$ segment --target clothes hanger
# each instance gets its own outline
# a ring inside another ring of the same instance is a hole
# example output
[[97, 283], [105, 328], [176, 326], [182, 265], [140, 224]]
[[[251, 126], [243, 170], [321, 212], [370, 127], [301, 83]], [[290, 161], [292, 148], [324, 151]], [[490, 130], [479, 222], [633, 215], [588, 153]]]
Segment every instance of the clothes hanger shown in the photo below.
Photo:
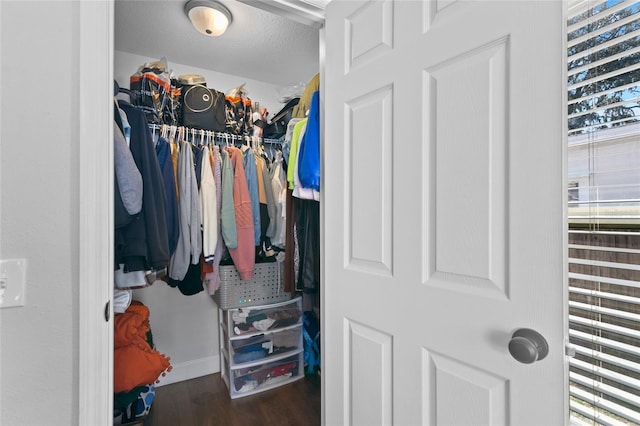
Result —
[[170, 125], [172, 126], [169, 126], [167, 138], [170, 144], [172, 150], [173, 152], [173, 148], [175, 141], [175, 132], [176, 126]]
[[177, 126], [171, 126], [170, 129], [170, 135], [169, 135], [171, 142], [175, 142], [175, 138], [177, 131]]
[[157, 146], [158, 138], [156, 135], [156, 124], [152, 125], [152, 139], [155, 147], [156, 144]]

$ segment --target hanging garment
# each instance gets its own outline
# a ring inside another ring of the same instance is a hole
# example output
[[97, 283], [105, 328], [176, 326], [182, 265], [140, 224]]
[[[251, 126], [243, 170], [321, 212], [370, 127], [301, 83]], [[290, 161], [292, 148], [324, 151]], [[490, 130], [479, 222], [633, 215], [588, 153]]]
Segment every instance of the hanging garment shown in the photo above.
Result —
[[220, 218], [221, 226], [221, 231], [225, 245], [230, 249], [235, 249], [238, 245], [238, 239], [233, 192], [234, 186], [234, 170], [230, 159], [229, 154], [225, 149], [220, 152], [221, 158], [221, 186], [222, 198]]
[[287, 178], [289, 189], [293, 190], [295, 186], [295, 166], [297, 159], [299, 146], [300, 134], [306, 126], [307, 120], [306, 118], [299, 121], [294, 125], [293, 130], [291, 141], [289, 154], [287, 164]]
[[179, 201], [180, 196], [178, 184], [178, 176], [179, 154], [179, 145], [173, 138], [170, 142], [171, 150], [171, 160], [173, 168], [176, 196], [177, 201]]
[[316, 191], [320, 191], [320, 147], [319, 92], [317, 91], [312, 95], [311, 105], [306, 128], [304, 136], [300, 144], [300, 150], [297, 163], [298, 174], [297, 172], [301, 187], [312, 189]]
[[260, 245], [261, 228], [260, 211], [260, 204], [259, 195], [258, 180], [255, 159], [252, 150], [243, 145], [242, 162], [244, 169], [251, 203], [254, 234], [254, 246]]
[[287, 180], [288, 166], [289, 158], [291, 154], [291, 147], [293, 136], [293, 132], [296, 124], [304, 119], [301, 118], [294, 118], [289, 121], [286, 131], [284, 142], [283, 141], [281, 152], [282, 150], [284, 164], [285, 176], [285, 180]]
[[131, 127], [128, 121], [128, 119], [125, 112], [120, 108], [118, 108], [117, 111], [122, 124], [122, 126], [121, 130], [126, 141], [128, 147], [130, 146], [131, 132]]
[[320, 87], [320, 75], [318, 72], [306, 85], [302, 95], [298, 103], [294, 108], [293, 113], [293, 118], [303, 118], [307, 116], [307, 112], [310, 108], [312, 96], [314, 92], [319, 91]]
[[[117, 178], [114, 173], [114, 228], [117, 230], [129, 224], [136, 219], [137, 215], [131, 215], [127, 210], [123, 202], [120, 192], [118, 184]], [[124, 241], [119, 230], [116, 234], [116, 247], [120, 247], [120, 250], [124, 245]]]
[[[210, 296], [215, 294], [215, 293], [220, 287], [221, 282], [219, 272], [219, 266], [224, 248], [223, 239], [221, 229], [221, 224], [222, 220], [218, 220], [217, 224], [218, 234], [217, 242], [213, 262], [213, 272], [207, 273], [204, 278], [205, 285]], [[222, 199], [221, 156], [219, 147], [214, 145], [212, 149], [214, 179], [216, 187], [218, 217], [220, 218], [222, 207]]]
[[201, 271], [200, 259], [195, 263], [190, 263], [184, 277], [180, 280], [170, 278], [168, 282], [169, 286], [173, 287], [177, 287], [182, 294], [188, 296], [194, 295], [204, 290], [203, 281]]
[[299, 266], [297, 280], [297, 289], [306, 293], [314, 293], [318, 291], [320, 279], [320, 233], [319, 210], [319, 202], [312, 200], [300, 200], [296, 200], [297, 205], [297, 213], [296, 228], [299, 256]]
[[258, 185], [258, 198], [259, 204], [260, 226], [260, 233], [258, 246], [258, 253], [261, 257], [263, 255], [262, 250], [264, 242], [267, 237], [266, 234], [269, 224], [270, 219], [267, 204], [267, 199], [266, 190], [262, 173], [263, 161], [261, 157], [257, 154], [256, 150], [252, 150], [252, 155], [256, 168], [256, 178]]
[[179, 281], [185, 277], [190, 263], [198, 264], [201, 251], [200, 214], [199, 198], [195, 173], [193, 153], [190, 143], [181, 141], [179, 151], [179, 177], [178, 181], [180, 196], [179, 206], [180, 232], [177, 246], [169, 265], [169, 275], [171, 279]]
[[200, 190], [201, 185], [202, 167], [203, 151], [203, 147], [197, 146], [192, 143], [190, 145], [193, 152], [194, 164], [194, 169], [198, 191]]
[[118, 126], [114, 121], [114, 165], [116, 182], [121, 199], [127, 213], [132, 216], [137, 214], [142, 210], [143, 194], [143, 185], [142, 176], [136, 165], [135, 161], [124, 136]]
[[269, 169], [266, 160], [258, 154], [255, 154], [257, 167], [260, 177], [260, 182], [265, 194], [268, 220], [268, 226], [263, 231], [262, 239], [264, 243], [265, 237], [272, 238], [275, 236], [276, 226], [276, 211], [277, 207], [269, 173]]
[[[296, 158], [293, 167], [294, 170], [293, 175], [294, 187], [293, 192], [293, 196], [297, 198], [309, 200], [314, 200], [319, 201], [320, 197], [319, 192], [313, 189], [309, 188], [304, 188], [301, 184], [299, 178], [299, 171], [300, 163], [299, 158], [302, 151], [300, 148], [303, 148], [304, 138], [306, 134], [307, 125], [301, 127], [301, 129], [298, 135], [298, 149], [296, 153]], [[293, 150], [291, 155], [294, 155]]]
[[119, 105], [127, 115], [132, 130], [130, 148], [135, 161], [143, 179], [143, 202], [142, 209], [137, 219], [128, 225], [115, 231], [122, 233], [115, 240], [121, 242], [122, 246], [116, 247], [116, 255], [115, 259], [117, 264], [125, 264], [126, 271], [151, 270], [160, 270], [167, 267], [169, 260], [169, 249], [165, 208], [166, 202], [162, 176], [146, 119], [143, 113], [124, 101], [120, 101]]
[[[116, 230], [129, 224], [135, 219], [135, 216], [130, 214], [124, 204], [120, 191], [117, 173], [114, 173], [114, 226]], [[122, 136], [123, 127], [123, 123], [118, 111], [117, 101], [114, 105], [114, 121], [115, 125], [114, 130], [114, 145], [118, 143], [118, 131]], [[124, 244], [121, 232], [116, 232], [114, 241], [115, 245], [115, 252], [118, 253], [122, 248]], [[114, 163], [117, 161], [116, 147], [114, 146]], [[137, 167], [132, 157], [131, 156], [131, 161], [133, 161], [133, 166], [137, 171]], [[119, 267], [117, 261], [114, 268], [115, 270]], [[141, 178], [140, 176], [140, 183], [142, 186]], [[132, 155], [130, 151], [128, 155]]]
[[171, 147], [168, 141], [161, 136], [156, 145], [156, 153], [160, 167], [164, 184], [166, 203], [166, 210], [167, 230], [170, 256], [175, 252], [179, 236], [179, 217], [178, 200], [176, 190], [176, 185], [172, 160]]
[[[297, 271], [298, 269], [298, 248], [296, 242], [296, 231], [295, 233], [297, 214], [296, 205], [293, 201], [293, 189], [289, 187], [289, 171], [294, 169], [294, 164], [289, 163], [292, 159], [295, 163], [295, 157], [292, 153], [292, 145], [294, 132], [297, 125], [304, 119], [302, 118], [292, 118], [288, 124], [283, 147], [283, 156], [286, 167], [284, 167], [286, 177], [285, 200], [285, 215], [286, 219], [285, 236], [285, 242], [286, 248], [284, 266], [284, 288], [285, 292], [295, 292]], [[291, 181], [293, 184], [293, 177]]]
[[234, 172], [234, 181], [233, 191], [234, 207], [236, 222], [238, 242], [237, 248], [229, 248], [229, 252], [236, 268], [242, 280], [248, 280], [252, 279], [255, 260], [254, 230], [251, 203], [245, 174], [242, 162], [242, 153], [238, 148], [232, 147], [227, 147], [226, 149], [229, 154], [230, 159]]
[[275, 228], [271, 240], [272, 245], [282, 248], [285, 246], [286, 206], [286, 175], [282, 166], [283, 161], [282, 152], [277, 152], [276, 157], [272, 165], [270, 172], [270, 180], [276, 208], [273, 223]]
[[286, 246], [284, 266], [284, 292], [294, 292], [296, 285], [296, 270], [297, 248], [295, 231], [297, 216], [296, 203], [293, 202], [292, 189], [286, 188], [286, 219], [285, 242]]
[[199, 195], [202, 217], [202, 250], [205, 262], [212, 262], [218, 238], [218, 228], [217, 197], [214, 177], [211, 165], [209, 149], [205, 146], [203, 149], [201, 175], [201, 182]]

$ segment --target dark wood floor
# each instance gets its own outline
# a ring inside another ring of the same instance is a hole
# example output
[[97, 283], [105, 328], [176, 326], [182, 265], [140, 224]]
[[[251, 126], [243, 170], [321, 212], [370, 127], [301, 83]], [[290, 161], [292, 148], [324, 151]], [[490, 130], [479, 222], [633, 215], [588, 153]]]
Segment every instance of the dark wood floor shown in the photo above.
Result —
[[219, 373], [156, 388], [155, 398], [149, 415], [144, 422], [144, 426], [196, 426], [213, 425], [236, 426], [309, 426], [320, 425], [321, 411], [321, 389], [319, 376], [308, 376], [295, 382], [261, 393], [232, 400]]

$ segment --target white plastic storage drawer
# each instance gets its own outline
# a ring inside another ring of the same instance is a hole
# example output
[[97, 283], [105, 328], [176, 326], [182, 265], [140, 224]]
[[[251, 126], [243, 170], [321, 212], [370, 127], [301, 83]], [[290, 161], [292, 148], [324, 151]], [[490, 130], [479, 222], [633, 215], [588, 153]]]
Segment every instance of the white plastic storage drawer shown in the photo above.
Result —
[[250, 336], [289, 327], [298, 324], [302, 323], [301, 299], [298, 297], [290, 301], [261, 306], [231, 309], [225, 312], [227, 318], [223, 319], [222, 323], [227, 325], [229, 337]]
[[294, 381], [304, 377], [303, 353], [301, 352], [279, 360], [241, 369], [231, 370], [229, 375], [227, 384], [229, 388], [231, 398], [236, 398], [253, 394], [277, 387]]
[[299, 350], [302, 346], [301, 325], [296, 326], [277, 332], [255, 335], [249, 338], [237, 339], [231, 339], [229, 342], [229, 347], [225, 348], [228, 352], [231, 366], [236, 366], [245, 363], [265, 362], [274, 357], [289, 353], [290, 354]]
[[219, 310], [220, 332], [221, 375], [229, 390], [231, 398], [245, 396], [271, 389], [304, 377], [301, 298], [297, 297], [288, 301], [259, 306]]

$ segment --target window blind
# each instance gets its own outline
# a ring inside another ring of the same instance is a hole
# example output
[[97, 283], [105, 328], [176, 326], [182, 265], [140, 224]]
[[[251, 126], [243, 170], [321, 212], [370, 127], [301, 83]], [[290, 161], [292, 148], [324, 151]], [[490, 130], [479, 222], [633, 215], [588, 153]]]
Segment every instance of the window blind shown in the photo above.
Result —
[[569, 337], [576, 354], [570, 359], [569, 386], [571, 422], [577, 425], [621, 425], [640, 424], [640, 2], [624, 1], [570, 0], [568, 4], [567, 41], [568, 134], [569, 310]]

